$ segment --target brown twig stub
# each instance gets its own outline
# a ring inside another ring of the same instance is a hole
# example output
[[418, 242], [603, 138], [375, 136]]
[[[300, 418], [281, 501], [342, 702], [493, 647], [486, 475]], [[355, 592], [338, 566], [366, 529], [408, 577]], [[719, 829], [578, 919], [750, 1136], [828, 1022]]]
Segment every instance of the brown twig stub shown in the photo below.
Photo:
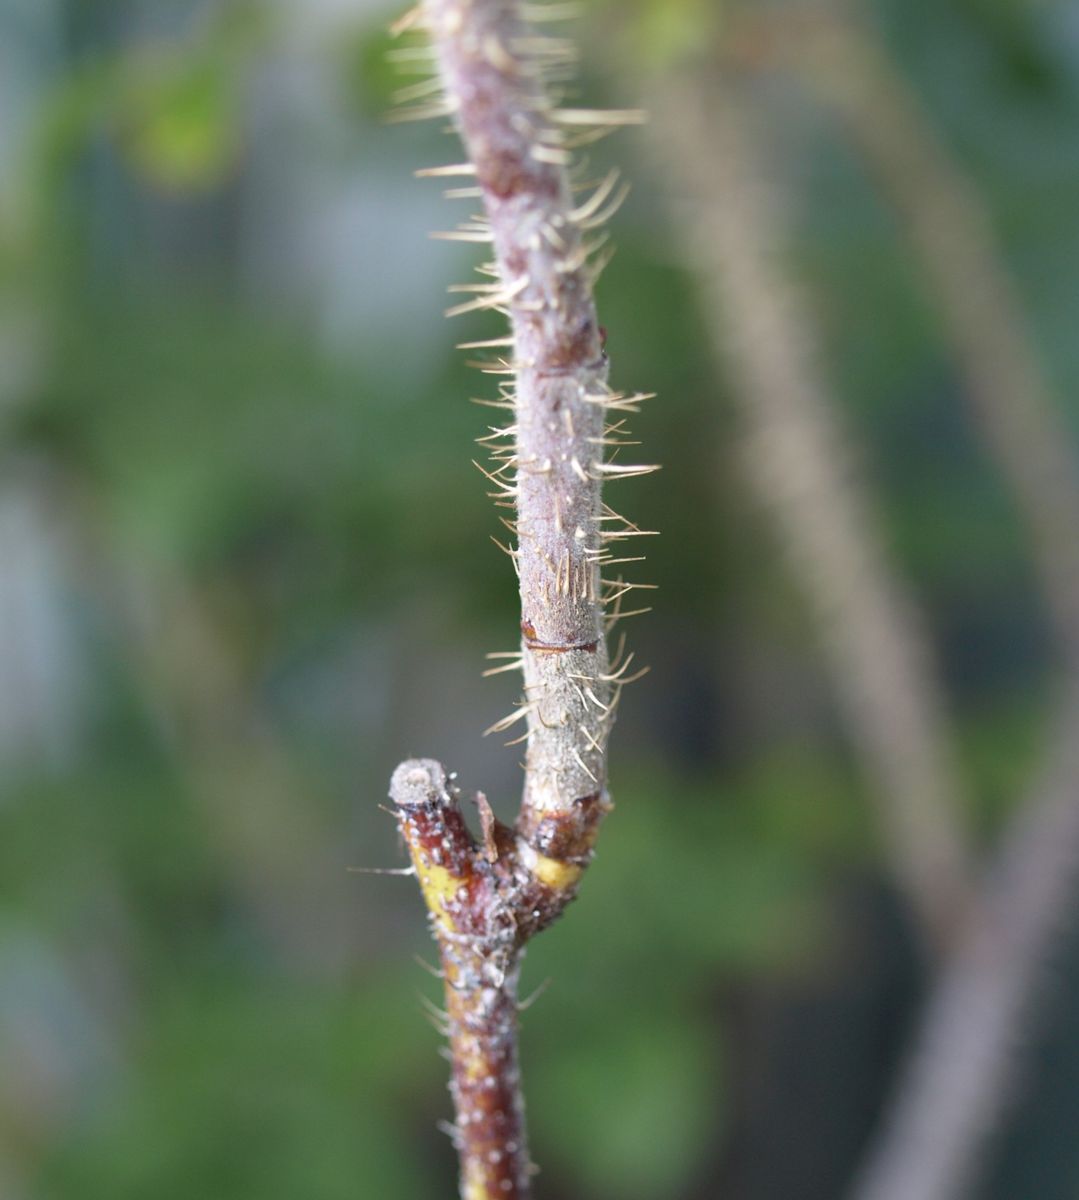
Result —
[[603, 237], [592, 234], [626, 197], [614, 171], [577, 204], [567, 174], [574, 147], [640, 114], [556, 109], [547, 96], [548, 76], [565, 68], [567, 43], [531, 33], [515, 0], [426, 0], [407, 24], [427, 28], [445, 95], [433, 102], [427, 90], [417, 115], [452, 113], [470, 161], [424, 174], [472, 176], [484, 210], [447, 237], [493, 245], [493, 260], [478, 269], [486, 281], [452, 290], [476, 293], [448, 314], [494, 309], [510, 316], [511, 338], [466, 343], [471, 350], [509, 346], [508, 356], [476, 364], [487, 373], [512, 376], [492, 406], [513, 411], [512, 422], [481, 439], [495, 461], [484, 473], [497, 506], [515, 510], [503, 522], [516, 538], [516, 548], [505, 546], [520, 580], [521, 647], [488, 673], [520, 669], [525, 687], [521, 703], [487, 732], [502, 733], [524, 723], [525, 777], [520, 811], [514, 830], [495, 821], [485, 798], [479, 802], [484, 844], [478, 847], [461, 818], [454, 789], [440, 764], [427, 760], [408, 761], [395, 772], [391, 794], [438, 940], [445, 979], [462, 1194], [465, 1200], [527, 1200], [530, 1176], [516, 1054], [517, 974], [526, 941], [556, 919], [575, 895], [609, 801], [607, 795], [607, 740], [632, 656], [609, 662], [605, 634], [624, 615], [623, 599], [636, 584], [602, 578], [603, 566], [616, 563], [612, 543], [646, 534], [601, 501], [602, 482], [655, 470], [614, 461], [624, 445], [624, 420], [644, 397], [615, 394], [607, 385], [607, 359], [592, 297]]
[[[389, 792], [396, 806], [398, 821], [423, 892], [438, 945], [445, 986], [447, 1025], [453, 1064], [452, 1090], [457, 1118], [452, 1135], [462, 1163], [462, 1196], [467, 1200], [507, 1197], [517, 1200], [528, 1195], [529, 1164], [519, 1088], [516, 1043], [516, 991], [520, 943], [513, 901], [521, 889], [508, 856], [490, 862], [465, 825], [456, 793], [442, 766], [431, 760], [409, 760], [396, 769]], [[490, 836], [505, 842], [510, 831], [496, 826]]]
[[452, 1136], [461, 1161], [461, 1193], [464, 1200], [486, 1200], [496, 1197], [524, 1200], [529, 1196], [530, 1161], [528, 1154], [517, 1055], [517, 985], [521, 955], [528, 939], [558, 916], [573, 893], [605, 805], [597, 795], [583, 799], [567, 814], [543, 818], [527, 828], [528, 842], [491, 817], [485, 824], [485, 846], [477, 845], [465, 823], [456, 789], [442, 766], [433, 760], [408, 760], [395, 770], [390, 790], [400, 828], [422, 890], [439, 950], [445, 988], [446, 1028], [453, 1063], [451, 1087], [456, 1115]]

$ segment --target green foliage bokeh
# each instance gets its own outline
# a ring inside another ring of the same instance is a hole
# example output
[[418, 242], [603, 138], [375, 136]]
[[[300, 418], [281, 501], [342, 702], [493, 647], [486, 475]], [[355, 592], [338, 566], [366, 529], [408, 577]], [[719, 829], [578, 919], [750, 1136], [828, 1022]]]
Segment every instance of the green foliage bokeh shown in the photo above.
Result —
[[[386, 739], [424, 736], [431, 708], [456, 710], [459, 679], [515, 637], [513, 576], [488, 541], [499, 530], [468, 460], [492, 413], [465, 403], [487, 385], [463, 367], [440, 317], [439, 275], [471, 260], [428, 245], [431, 269], [374, 333], [328, 339], [304, 285], [266, 297], [239, 266], [260, 96], [281, 86], [290, 28], [253, 5], [213, 7], [125, 6], [159, 31], [142, 39], [106, 6], [68, 2], [54, 61], [24, 100], [22, 155], [0, 212], [0, 334], [36, 346], [29, 382], [3, 387], [2, 454], [59, 520], [70, 558], [57, 590], [81, 662], [81, 729], [63, 755], [6, 772], [0, 810], [0, 961], [19, 965], [0, 989], [0, 1047], [32, 1083], [0, 1090], [0, 1189], [8, 1166], [30, 1200], [270, 1200], [448, 1196], [454, 1161], [434, 1122], [449, 1117], [438, 1035], [425, 1024], [417, 994], [438, 995], [411, 955], [428, 953], [419, 902], [408, 882], [346, 874], [347, 865], [400, 865], [391, 829], [377, 807], [395, 760], [429, 748]], [[746, 1068], [732, 995], [753, 988], [802, 998], [860, 952], [852, 931], [887, 885], [870, 797], [836, 728], [808, 618], [736, 470], [737, 424], [648, 159], [628, 135], [613, 152], [642, 184], [614, 230], [621, 247], [599, 293], [617, 385], [659, 392], [634, 425], [664, 473], [626, 492], [630, 514], [664, 533], [649, 553], [659, 612], [629, 631], [654, 677], [631, 689], [613, 751], [616, 807], [579, 903], [527, 956], [526, 988], [553, 981], [524, 1016], [523, 1056], [534, 1148], [550, 1198], [660, 1200], [701, 1194], [737, 1121], [735, 1075]], [[954, 697], [976, 837], [989, 843], [1019, 796], [1038, 748], [1051, 664], [1016, 515], [964, 418], [957, 376], [901, 239], [836, 131], [818, 124], [789, 172], [796, 235], [788, 265], [808, 290], [837, 399], [861, 446], [895, 560], [922, 597]], [[874, 17], [987, 198], [1050, 368], [1075, 393], [1078, 156], [1070, 129], [1079, 67], [1049, 37], [1059, 6], [879, 2]], [[455, 154], [434, 132], [381, 128], [392, 86], [381, 23], [357, 16], [338, 36], [293, 50], [316, 82], [329, 132], [303, 113], [284, 119], [299, 184], [380, 188], [386, 210], [431, 193], [409, 171]], [[685, 2], [588, 6], [607, 44], [587, 87], [623, 102], [649, 74], [715, 43], [739, 6]], [[398, 220], [357, 236], [421, 244], [428, 229]], [[438, 736], [478, 735], [485, 718], [456, 712]], [[50, 1047], [39, 1079], [28, 1063], [37, 1041]], [[1022, 1145], [1007, 1168], [1025, 1178]], [[385, 285], [373, 266], [365, 295]]]

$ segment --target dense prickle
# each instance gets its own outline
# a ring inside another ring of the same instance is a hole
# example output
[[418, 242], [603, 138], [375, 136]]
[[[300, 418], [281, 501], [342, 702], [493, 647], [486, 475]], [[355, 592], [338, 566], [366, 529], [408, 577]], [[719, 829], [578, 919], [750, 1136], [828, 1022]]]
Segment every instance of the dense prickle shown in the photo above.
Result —
[[517, 508], [518, 562], [523, 618], [535, 632], [530, 641], [537, 649], [594, 645], [602, 640], [600, 579], [602, 546], [599, 475], [593, 470], [604, 428], [604, 409], [583, 399], [603, 386], [598, 378], [585, 383], [575, 376], [548, 376], [521, 368], [517, 383]]
[[605, 646], [601, 641], [593, 650], [573, 650], [557, 655], [525, 649], [522, 658], [526, 702], [532, 706], [526, 759], [524, 813], [569, 810], [576, 801], [606, 787], [606, 748], [613, 712]]
[[[606, 367], [583, 245], [583, 231], [575, 221], [567, 176], [551, 134], [552, 119], [539, 72], [516, 52], [528, 34], [512, 2], [461, 5], [459, 0], [431, 0], [427, 7], [440, 49], [440, 65], [448, 94], [464, 97], [455, 108], [458, 125], [473, 162], [489, 219], [497, 267], [511, 313], [515, 364], [517, 556], [524, 621], [534, 632], [530, 640], [549, 647], [589, 645], [600, 641], [600, 474], [594, 470], [604, 432], [604, 409], [587, 398], [606, 394]], [[550, 156], [535, 153], [546, 145]]]

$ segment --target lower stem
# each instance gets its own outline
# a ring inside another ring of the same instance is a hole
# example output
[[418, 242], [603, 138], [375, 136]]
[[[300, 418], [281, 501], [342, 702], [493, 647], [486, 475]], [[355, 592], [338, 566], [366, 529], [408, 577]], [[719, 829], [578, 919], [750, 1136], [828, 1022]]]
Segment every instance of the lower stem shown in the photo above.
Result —
[[515, 956], [499, 986], [457, 984], [454, 960], [460, 961], [460, 946], [451, 960], [445, 957], [447, 1006], [453, 1072], [451, 1085], [456, 1117], [454, 1138], [461, 1165], [461, 1200], [529, 1200], [531, 1168], [527, 1145], [518, 1055], [517, 990], [519, 964]]
[[435, 760], [408, 760], [395, 770], [390, 792], [402, 834], [427, 905], [438, 946], [445, 989], [455, 1122], [452, 1133], [461, 1164], [460, 1193], [462, 1200], [530, 1200], [532, 1168], [527, 1147], [518, 1060], [517, 986], [524, 941], [530, 933], [525, 917], [544, 913], [543, 893], [518, 871], [514, 833], [486, 811], [483, 848], [476, 844], [463, 819], [453, 778]]

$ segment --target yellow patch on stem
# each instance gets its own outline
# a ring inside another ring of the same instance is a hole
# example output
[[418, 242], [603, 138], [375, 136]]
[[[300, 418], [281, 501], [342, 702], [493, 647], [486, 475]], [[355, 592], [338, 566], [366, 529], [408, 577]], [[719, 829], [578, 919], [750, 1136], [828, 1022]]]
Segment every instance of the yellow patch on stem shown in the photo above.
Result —
[[463, 1181], [462, 1194], [463, 1200], [492, 1200], [492, 1194], [487, 1187], [481, 1168], [477, 1165], [468, 1166], [466, 1176]]
[[583, 869], [580, 865], [564, 862], [542, 855], [537, 854], [535, 862], [532, 868], [534, 874], [543, 884], [553, 890], [560, 891], [566, 890], [577, 883], [581, 876]]
[[426, 905], [431, 913], [437, 917], [450, 932], [456, 928], [450, 911], [450, 904], [455, 901], [457, 891], [467, 884], [463, 878], [454, 875], [443, 866], [433, 865], [418, 868], [419, 881]]

